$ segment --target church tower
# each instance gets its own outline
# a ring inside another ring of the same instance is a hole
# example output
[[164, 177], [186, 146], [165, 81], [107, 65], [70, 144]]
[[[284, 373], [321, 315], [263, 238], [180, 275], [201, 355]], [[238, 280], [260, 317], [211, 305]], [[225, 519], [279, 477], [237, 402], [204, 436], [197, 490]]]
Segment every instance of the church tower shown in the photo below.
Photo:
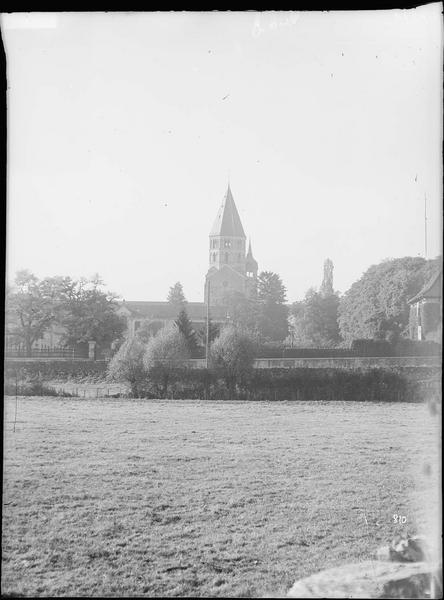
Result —
[[250, 295], [255, 284], [258, 266], [252, 255], [250, 242], [248, 254], [246, 254], [246, 236], [233, 197], [229, 184], [209, 236], [209, 269], [206, 277], [205, 288], [205, 302], [207, 302], [208, 295], [208, 282], [210, 282], [210, 305], [226, 305], [228, 295], [236, 292], [245, 295]]

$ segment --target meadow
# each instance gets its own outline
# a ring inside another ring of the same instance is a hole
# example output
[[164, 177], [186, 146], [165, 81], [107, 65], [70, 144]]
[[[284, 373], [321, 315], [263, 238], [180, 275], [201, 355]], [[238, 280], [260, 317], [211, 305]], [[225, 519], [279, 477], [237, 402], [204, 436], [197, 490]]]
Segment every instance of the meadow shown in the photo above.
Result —
[[[5, 399], [4, 445], [2, 593], [35, 596], [260, 596], [285, 594], [296, 580], [321, 569], [371, 558], [374, 550], [401, 532], [423, 532], [436, 525], [439, 418], [424, 404], [345, 402], [256, 402], [102, 399], [18, 398], [15, 429], [15, 398]], [[406, 524], [395, 523], [394, 515], [406, 516]]]

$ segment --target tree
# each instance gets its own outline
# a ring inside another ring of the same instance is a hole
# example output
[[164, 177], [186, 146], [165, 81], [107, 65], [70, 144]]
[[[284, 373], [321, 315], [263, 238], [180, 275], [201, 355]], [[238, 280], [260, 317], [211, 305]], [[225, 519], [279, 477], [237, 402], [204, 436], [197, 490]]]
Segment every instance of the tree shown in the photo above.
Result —
[[278, 274], [267, 271], [259, 273], [258, 282], [259, 329], [261, 335], [264, 340], [277, 341], [282, 341], [288, 336], [288, 324], [287, 320], [288, 314], [288, 310], [285, 304], [286, 298], [286, 289], [281, 279]]
[[246, 333], [241, 331], [232, 325], [224, 327], [219, 336], [211, 346], [210, 355], [210, 363], [211, 367], [221, 374], [225, 381], [231, 397], [234, 393], [236, 385], [245, 385], [253, 369], [254, 357], [254, 344], [251, 338]]
[[175, 322], [177, 326], [179, 331], [183, 336], [186, 342], [188, 350], [191, 356], [196, 350], [198, 346], [195, 332], [192, 326], [191, 322], [185, 309], [182, 309], [179, 314]]
[[423, 257], [405, 257], [397, 259], [389, 259], [370, 267], [358, 281], [354, 283], [341, 299], [339, 305], [339, 322], [340, 332], [345, 341], [349, 343], [354, 339], [364, 338], [371, 339], [388, 339], [392, 341], [408, 335], [409, 307], [407, 301], [419, 292], [431, 276], [440, 263], [439, 259], [426, 261]]
[[145, 345], [136, 337], [125, 341], [111, 360], [108, 366], [108, 373], [111, 379], [122, 381], [126, 381], [130, 384], [131, 390], [131, 395], [137, 398], [142, 396], [146, 377], [146, 372], [143, 362], [143, 358], [145, 350]]
[[257, 299], [253, 297], [246, 297], [245, 295], [235, 291], [233, 291], [226, 295], [226, 300], [227, 314], [231, 324], [235, 326], [238, 329], [242, 329], [252, 337], [258, 340], [259, 334], [260, 308]]
[[187, 302], [184, 295], [183, 290], [182, 284], [180, 282], [176, 282], [170, 289], [168, 294], [167, 301], [174, 307], [175, 314], [179, 314], [180, 311], [186, 307]]
[[163, 397], [166, 397], [170, 380], [176, 370], [183, 366], [184, 361], [189, 358], [189, 352], [186, 340], [183, 335], [179, 330], [176, 324], [169, 324], [164, 327], [153, 337], [148, 342], [143, 359], [144, 365], [150, 379], [159, 385]]
[[34, 274], [27, 270], [22, 270], [17, 272], [12, 288], [6, 291], [6, 330], [8, 335], [25, 346], [26, 356], [31, 356], [32, 346], [34, 342], [42, 338], [46, 331], [56, 318], [56, 303], [48, 280], [40, 281]]
[[60, 321], [66, 330], [64, 337], [65, 345], [73, 345], [84, 342], [94, 341], [101, 346], [108, 346], [114, 341], [120, 338], [126, 329], [126, 323], [124, 318], [117, 314], [116, 296], [100, 289], [103, 285], [101, 280], [96, 276], [89, 280], [82, 278], [74, 284], [67, 297], [62, 300], [62, 314]]
[[[212, 322], [211, 318], [210, 316], [209, 323], [209, 340], [210, 344], [217, 338], [220, 332], [220, 326]], [[207, 329], [207, 320], [205, 317], [205, 322], [204, 326], [200, 328], [199, 335], [202, 341], [203, 345], [206, 345]]]
[[303, 301], [294, 303], [291, 308], [289, 321], [292, 338], [296, 345], [308, 347], [335, 347], [340, 343], [341, 339], [339, 331], [338, 318], [339, 297], [334, 293], [330, 294], [317, 293], [313, 288], [307, 291]]

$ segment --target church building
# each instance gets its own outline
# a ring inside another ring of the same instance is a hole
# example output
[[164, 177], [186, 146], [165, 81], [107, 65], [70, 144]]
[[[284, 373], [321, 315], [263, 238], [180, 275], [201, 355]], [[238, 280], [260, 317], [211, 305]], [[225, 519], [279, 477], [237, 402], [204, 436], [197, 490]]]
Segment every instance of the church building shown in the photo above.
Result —
[[[241, 294], [249, 298], [256, 293], [258, 265], [252, 254], [251, 243], [246, 251], [246, 236], [229, 185], [209, 235], [209, 268], [205, 278], [204, 295], [203, 302], [187, 302], [186, 308], [190, 319], [196, 332], [202, 331], [206, 321], [207, 303], [209, 299], [211, 321], [216, 324], [226, 323], [229, 317], [227, 310], [227, 302], [232, 294]], [[154, 334], [165, 325], [174, 321], [177, 317], [174, 307], [166, 301], [122, 301], [118, 313], [126, 317], [130, 336], [134, 335], [143, 322], [148, 322], [148, 328]]]

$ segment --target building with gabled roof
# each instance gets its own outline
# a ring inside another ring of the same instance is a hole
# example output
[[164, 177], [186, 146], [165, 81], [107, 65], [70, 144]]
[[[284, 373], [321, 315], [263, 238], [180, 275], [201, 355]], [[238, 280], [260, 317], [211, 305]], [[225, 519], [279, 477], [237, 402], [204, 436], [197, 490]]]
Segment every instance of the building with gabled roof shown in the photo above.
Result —
[[442, 268], [440, 268], [418, 293], [408, 301], [410, 308], [410, 316], [409, 320], [410, 336], [412, 340], [427, 340], [442, 343]]
[[[213, 323], [220, 324], [227, 322], [228, 316], [227, 306], [231, 293], [237, 293], [247, 297], [256, 294], [258, 264], [253, 256], [250, 242], [246, 253], [246, 236], [229, 184], [209, 235], [209, 268], [205, 279], [204, 302], [186, 302], [186, 310], [196, 332], [202, 331], [206, 322], [208, 295], [209, 291], [210, 318]], [[142, 323], [147, 323], [148, 328], [154, 335], [161, 327], [177, 319], [176, 309], [167, 301], [122, 301], [118, 312], [127, 319], [129, 336], [133, 336]]]

